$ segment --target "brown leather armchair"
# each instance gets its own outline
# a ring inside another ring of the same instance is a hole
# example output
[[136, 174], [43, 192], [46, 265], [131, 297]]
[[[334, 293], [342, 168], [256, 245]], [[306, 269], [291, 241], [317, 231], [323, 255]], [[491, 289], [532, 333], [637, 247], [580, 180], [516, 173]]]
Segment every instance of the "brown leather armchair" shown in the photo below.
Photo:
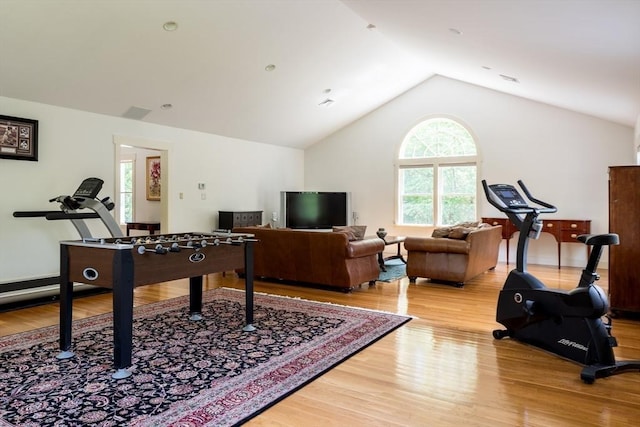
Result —
[[418, 277], [424, 277], [432, 280], [450, 283], [460, 288], [468, 280], [496, 266], [502, 234], [502, 226], [487, 226], [469, 230], [463, 239], [457, 239], [445, 237], [407, 237], [403, 245], [407, 251], [407, 264], [406, 269], [407, 275], [413, 284]]

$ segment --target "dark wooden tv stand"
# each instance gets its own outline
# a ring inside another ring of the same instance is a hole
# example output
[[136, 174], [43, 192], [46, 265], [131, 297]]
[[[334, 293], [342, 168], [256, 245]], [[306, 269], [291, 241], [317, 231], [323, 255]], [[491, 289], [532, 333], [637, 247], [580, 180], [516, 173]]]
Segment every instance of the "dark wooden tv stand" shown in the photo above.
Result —
[[218, 229], [231, 230], [236, 227], [245, 227], [249, 226], [262, 225], [262, 211], [219, 211], [219, 218]]

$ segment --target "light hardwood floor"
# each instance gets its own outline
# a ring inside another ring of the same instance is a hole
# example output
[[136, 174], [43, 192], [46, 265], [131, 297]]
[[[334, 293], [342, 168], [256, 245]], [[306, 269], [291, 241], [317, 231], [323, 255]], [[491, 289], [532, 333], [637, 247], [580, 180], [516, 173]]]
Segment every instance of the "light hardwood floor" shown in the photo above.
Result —
[[[478, 277], [460, 288], [428, 283], [423, 279], [411, 285], [406, 278], [390, 283], [379, 283], [372, 288], [365, 285], [349, 294], [312, 288], [260, 282], [255, 282], [257, 291], [412, 315], [413, 320], [367, 348], [248, 422], [248, 426], [596, 426], [623, 426], [640, 425], [640, 373], [633, 372], [598, 380], [592, 385], [583, 384], [579, 377], [581, 366], [508, 339], [494, 340], [490, 331], [500, 326], [495, 323], [495, 306], [498, 293], [511, 266], [500, 264], [497, 268]], [[58, 303], [0, 313], [0, 336], [58, 323]], [[640, 359], [640, 321], [614, 319], [613, 332], [621, 345], [615, 351], [618, 359]], [[140, 305], [188, 293], [185, 280], [137, 288], [135, 292], [135, 304]], [[529, 270], [551, 287], [570, 289], [577, 283], [580, 269], [530, 266]], [[74, 303], [74, 316], [78, 318], [111, 311], [111, 296], [107, 294], [77, 299]], [[233, 273], [209, 275], [204, 283], [207, 288], [222, 286], [242, 288], [242, 282]], [[606, 270], [602, 270], [599, 285], [606, 289]]]

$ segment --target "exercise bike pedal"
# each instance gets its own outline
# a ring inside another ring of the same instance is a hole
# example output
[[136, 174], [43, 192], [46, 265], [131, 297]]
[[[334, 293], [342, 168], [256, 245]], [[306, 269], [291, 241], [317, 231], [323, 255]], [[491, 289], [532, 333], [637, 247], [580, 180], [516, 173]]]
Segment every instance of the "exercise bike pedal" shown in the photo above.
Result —
[[536, 310], [537, 304], [534, 302], [536, 301], [526, 300], [522, 306], [523, 310], [528, 316], [532, 316], [536, 314]]
[[509, 330], [503, 329], [495, 329], [497, 330], [493, 330], [492, 334], [494, 338], [495, 339], [499, 340], [506, 337], [510, 337], [511, 336], [511, 332]]

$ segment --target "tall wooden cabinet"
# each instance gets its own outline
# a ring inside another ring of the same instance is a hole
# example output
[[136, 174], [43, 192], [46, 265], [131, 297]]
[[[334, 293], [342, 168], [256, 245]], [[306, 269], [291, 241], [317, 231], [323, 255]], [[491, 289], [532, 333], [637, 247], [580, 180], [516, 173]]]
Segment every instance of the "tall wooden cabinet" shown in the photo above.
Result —
[[609, 168], [609, 229], [611, 233], [617, 233], [620, 238], [620, 245], [609, 246], [609, 296], [611, 309], [615, 312], [640, 312], [640, 166], [617, 166]]

